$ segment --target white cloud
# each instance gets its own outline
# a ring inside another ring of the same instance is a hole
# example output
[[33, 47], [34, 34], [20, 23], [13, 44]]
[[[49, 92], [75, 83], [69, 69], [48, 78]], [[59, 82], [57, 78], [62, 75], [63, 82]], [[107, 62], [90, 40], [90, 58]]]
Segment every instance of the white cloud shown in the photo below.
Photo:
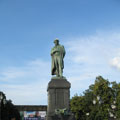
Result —
[[[109, 63], [109, 61], [114, 57], [112, 56], [116, 56], [120, 53], [118, 52], [120, 49], [120, 33], [118, 32], [98, 32], [94, 35], [83, 37], [71, 38], [65, 39], [70, 42], [65, 43], [67, 54], [65, 60], [66, 67], [65, 68], [65, 73], [68, 77], [70, 81], [72, 84], [72, 95], [76, 93], [81, 93], [91, 85], [94, 81], [96, 77], [97, 76], [101, 75], [107, 79], [114, 81], [114, 80], [119, 81], [120, 74], [114, 71], [114, 69], [112, 69]], [[118, 68], [119, 61], [118, 63], [118, 58], [116, 61]]]
[[118, 32], [112, 32], [114, 33], [108, 32], [98, 32], [94, 35], [93, 35], [85, 37], [81, 37], [69, 39], [69, 43], [68, 41], [65, 45], [67, 46], [67, 51], [69, 55], [67, 58], [68, 60], [73, 62], [77, 64], [79, 63], [83, 63], [96, 64], [101, 64], [106, 62], [109, 63], [109, 60], [114, 56], [118, 54], [118, 50], [120, 49], [119, 43], [120, 45], [120, 33]]
[[0, 87], [5, 88], [5, 87], [8, 88], [3, 91], [6, 93], [8, 99], [12, 99], [14, 104], [22, 104], [20, 105], [24, 104], [28, 105], [29, 104], [40, 104], [38, 105], [46, 104], [47, 102], [47, 91], [46, 93], [47, 87], [47, 83], [41, 84], [41, 82], [35, 82], [35, 83], [24, 85], [5, 85]]
[[10, 67], [3, 70], [3, 72], [1, 69], [0, 80], [2, 83], [0, 86], [1, 90], [6, 93], [7, 98], [12, 99], [14, 104], [47, 104], [47, 91], [46, 93], [47, 87], [47, 82], [51, 81], [50, 80], [50, 63], [39, 59], [36, 60], [28, 62], [25, 66], [15, 67]]
[[120, 57], [116, 57], [112, 59], [110, 63], [112, 66], [120, 70]]
[[1, 70], [0, 77], [1, 75], [0, 80], [0, 81], [13, 82], [20, 82], [29, 81], [27, 82], [31, 81], [31, 83], [33, 79], [37, 80], [46, 76], [47, 73], [47, 77], [49, 75], [50, 71], [50, 63], [45, 61], [43, 61], [39, 59], [36, 59], [38, 60], [31, 61], [27, 63], [27, 64], [23, 66], [13, 67], [9, 67], [3, 70]]

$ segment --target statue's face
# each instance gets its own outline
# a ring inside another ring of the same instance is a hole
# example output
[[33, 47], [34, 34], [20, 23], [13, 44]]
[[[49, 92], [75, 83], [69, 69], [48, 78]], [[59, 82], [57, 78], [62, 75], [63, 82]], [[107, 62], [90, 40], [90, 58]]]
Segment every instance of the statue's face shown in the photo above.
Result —
[[59, 43], [60, 42], [56, 41], [54, 42], [55, 46], [59, 45]]

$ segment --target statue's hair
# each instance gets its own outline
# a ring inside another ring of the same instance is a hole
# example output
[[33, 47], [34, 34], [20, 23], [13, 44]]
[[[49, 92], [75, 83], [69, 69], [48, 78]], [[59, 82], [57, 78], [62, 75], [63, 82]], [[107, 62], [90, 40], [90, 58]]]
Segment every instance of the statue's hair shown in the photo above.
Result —
[[57, 37], [54, 41], [55, 44], [56, 41], [59, 42], [59, 39]]

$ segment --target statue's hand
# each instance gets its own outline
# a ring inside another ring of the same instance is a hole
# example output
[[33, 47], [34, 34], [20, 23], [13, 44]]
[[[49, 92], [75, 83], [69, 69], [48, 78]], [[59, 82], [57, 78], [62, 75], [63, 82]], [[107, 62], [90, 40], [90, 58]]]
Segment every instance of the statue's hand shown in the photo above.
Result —
[[53, 56], [53, 54], [54, 54], [58, 51], [53, 51], [52, 53], [51, 51], [51, 56]]

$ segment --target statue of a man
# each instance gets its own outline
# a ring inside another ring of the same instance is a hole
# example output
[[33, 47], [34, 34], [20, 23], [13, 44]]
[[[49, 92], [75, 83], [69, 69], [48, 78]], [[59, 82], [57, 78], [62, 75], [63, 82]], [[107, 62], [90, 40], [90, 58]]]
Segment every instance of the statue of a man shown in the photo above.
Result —
[[63, 62], [63, 60], [65, 55], [65, 51], [64, 46], [59, 44], [59, 40], [57, 39], [55, 40], [54, 41], [55, 46], [51, 49], [52, 62], [52, 66], [51, 73], [52, 75], [56, 75], [58, 77], [63, 77], [64, 60]]

